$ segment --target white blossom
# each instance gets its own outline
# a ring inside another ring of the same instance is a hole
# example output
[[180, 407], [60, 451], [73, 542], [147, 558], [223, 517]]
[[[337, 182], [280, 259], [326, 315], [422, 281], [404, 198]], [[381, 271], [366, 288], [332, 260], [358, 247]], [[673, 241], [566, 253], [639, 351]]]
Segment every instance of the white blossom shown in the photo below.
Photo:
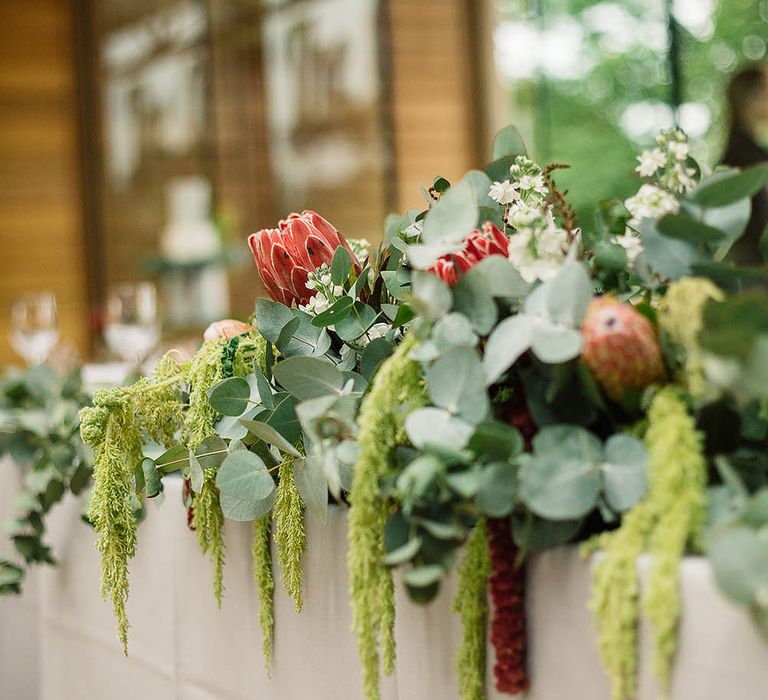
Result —
[[637, 233], [629, 229], [626, 229], [624, 235], [614, 237], [613, 241], [619, 245], [625, 250], [629, 263], [633, 264], [637, 257], [644, 251], [640, 237]]
[[667, 150], [678, 160], [682, 161], [688, 158], [690, 151], [690, 147], [687, 141], [670, 141], [667, 145]]
[[636, 169], [641, 177], [650, 177], [654, 175], [659, 168], [663, 168], [666, 163], [666, 156], [660, 148], [656, 147], [645, 151], [644, 150], [638, 158], [639, 164]]
[[644, 218], [658, 219], [669, 213], [676, 213], [679, 209], [679, 203], [676, 197], [672, 194], [655, 185], [645, 183], [634, 196], [624, 202], [632, 217], [629, 222], [630, 228], [636, 228]]
[[510, 204], [520, 198], [518, 190], [519, 185], [508, 180], [504, 180], [503, 182], [493, 182], [490, 188], [489, 195], [492, 199], [500, 204], [505, 205]]
[[568, 233], [556, 225], [550, 211], [546, 217], [539, 212], [540, 220], [539, 224], [520, 229], [509, 238], [509, 259], [517, 269], [523, 279], [530, 283], [537, 280], [544, 281], [551, 279], [557, 274], [565, 260], [570, 242]]

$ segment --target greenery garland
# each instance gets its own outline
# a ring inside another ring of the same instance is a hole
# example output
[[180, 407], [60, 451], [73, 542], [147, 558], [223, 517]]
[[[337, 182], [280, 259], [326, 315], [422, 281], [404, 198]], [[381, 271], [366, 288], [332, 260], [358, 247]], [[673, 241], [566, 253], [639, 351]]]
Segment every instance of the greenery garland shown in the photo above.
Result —
[[279, 468], [279, 480], [276, 499], [272, 515], [275, 529], [274, 538], [277, 545], [277, 552], [282, 571], [282, 581], [286, 591], [293, 600], [296, 612], [300, 613], [303, 605], [302, 592], [302, 576], [301, 559], [307, 544], [303, 515], [304, 507], [296, 486], [293, 467], [295, 458], [287, 456]]
[[687, 544], [693, 540], [703, 524], [706, 499], [706, 465], [703, 455], [702, 438], [676, 389], [668, 387], [656, 393], [649, 411], [646, 444], [649, 451], [647, 496], [627, 514], [619, 529], [601, 536], [595, 542], [606, 550], [603, 558], [595, 565], [592, 606], [597, 616], [599, 651], [610, 676], [613, 700], [623, 700], [636, 694], [637, 657], [637, 625], [639, 617], [639, 587], [637, 575], [637, 558], [644, 550], [651, 554], [651, 567], [646, 591], [642, 601], [643, 611], [652, 623], [654, 647], [653, 668], [665, 694], [668, 690], [672, 660], [676, 650], [680, 605], [678, 569]]
[[353, 609], [353, 628], [358, 638], [358, 647], [363, 669], [363, 685], [366, 699], [375, 700], [379, 699], [379, 645], [381, 645], [383, 667], [386, 673], [391, 673], [394, 663], [394, 594], [391, 573], [382, 562], [385, 553], [383, 534], [390, 506], [381, 496], [380, 479], [389, 469], [392, 449], [405, 440], [404, 423], [406, 412], [424, 403], [424, 392], [419, 365], [408, 357], [417, 340], [410, 334], [379, 369], [363, 402], [359, 417], [358, 454], [350, 497], [348, 562], [351, 600]]
[[481, 518], [475, 525], [467, 541], [466, 552], [459, 573], [459, 586], [451, 609], [460, 615], [462, 630], [462, 641], [456, 660], [456, 667], [459, 683], [459, 690], [462, 700], [483, 700], [485, 696], [486, 642], [486, 627], [488, 611], [487, 589], [490, 570], [490, 562], [488, 536], [485, 519]]
[[272, 566], [271, 541], [272, 521], [271, 514], [267, 514], [254, 521], [252, 550], [253, 564], [253, 576], [256, 584], [260, 602], [259, 615], [259, 622], [262, 632], [262, 646], [267, 674], [270, 675], [270, 667], [273, 649], [274, 611], [274, 582]]

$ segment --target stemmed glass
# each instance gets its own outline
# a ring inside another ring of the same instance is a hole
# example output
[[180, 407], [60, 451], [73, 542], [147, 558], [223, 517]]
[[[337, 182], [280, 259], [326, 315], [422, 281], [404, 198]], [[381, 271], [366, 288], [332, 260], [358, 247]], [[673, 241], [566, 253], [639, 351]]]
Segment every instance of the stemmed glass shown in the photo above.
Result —
[[55, 295], [48, 290], [23, 295], [12, 304], [11, 311], [11, 323], [10, 342], [15, 351], [24, 358], [28, 365], [36, 365], [45, 362], [50, 352], [58, 341], [59, 337], [56, 302]]
[[138, 366], [149, 354], [160, 340], [160, 329], [155, 286], [147, 281], [138, 283], [122, 283], [114, 286], [108, 296], [105, 329], [105, 338], [110, 350], [126, 362]]

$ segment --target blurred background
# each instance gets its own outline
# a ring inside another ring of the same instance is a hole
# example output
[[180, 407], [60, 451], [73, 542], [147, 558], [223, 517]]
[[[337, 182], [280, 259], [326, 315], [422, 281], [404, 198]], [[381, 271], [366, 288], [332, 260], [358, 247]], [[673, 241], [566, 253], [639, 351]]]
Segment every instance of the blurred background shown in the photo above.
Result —
[[196, 337], [209, 321], [226, 316], [247, 317], [262, 287], [246, 245], [247, 235], [303, 208], [317, 209], [348, 237], [379, 240], [385, 214], [424, 203], [418, 187], [441, 175], [451, 179], [487, 161], [493, 132], [510, 122], [517, 125], [537, 160], [570, 163], [559, 182], [570, 190], [583, 225], [589, 225], [591, 204], [606, 197], [627, 197], [637, 186], [634, 156], [660, 129], [678, 123], [696, 140], [698, 156], [715, 163], [722, 153], [728, 122], [724, 104], [724, 88], [733, 71], [764, 58], [768, 36], [768, 0], [150, 0], [2, 0], [0, 16], [0, 365], [58, 354], [61, 358], [142, 360], [160, 344]]

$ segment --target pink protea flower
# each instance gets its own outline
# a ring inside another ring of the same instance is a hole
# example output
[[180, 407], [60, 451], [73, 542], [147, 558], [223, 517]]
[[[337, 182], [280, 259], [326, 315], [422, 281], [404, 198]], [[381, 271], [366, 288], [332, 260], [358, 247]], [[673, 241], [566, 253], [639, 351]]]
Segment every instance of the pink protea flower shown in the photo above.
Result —
[[204, 332], [204, 340], [207, 341], [222, 337], [227, 340], [231, 338], [245, 333], [254, 330], [253, 326], [234, 319], [225, 319], [211, 323]]
[[250, 236], [248, 242], [265, 286], [273, 299], [288, 306], [293, 303], [305, 305], [316, 292], [306, 288], [308, 275], [324, 263], [330, 265], [337, 247], [343, 247], [350, 253], [356, 272], [360, 271], [359, 264], [345, 238], [326, 220], [314, 211], [305, 210], [300, 214], [293, 213], [278, 223], [277, 229], [264, 229]]
[[502, 255], [507, 258], [509, 243], [508, 237], [491, 222], [487, 220], [481, 228], [473, 230], [465, 240], [462, 250], [440, 257], [429, 270], [438, 276], [449, 285], [453, 285], [457, 283], [461, 275], [483, 259], [491, 255]]

